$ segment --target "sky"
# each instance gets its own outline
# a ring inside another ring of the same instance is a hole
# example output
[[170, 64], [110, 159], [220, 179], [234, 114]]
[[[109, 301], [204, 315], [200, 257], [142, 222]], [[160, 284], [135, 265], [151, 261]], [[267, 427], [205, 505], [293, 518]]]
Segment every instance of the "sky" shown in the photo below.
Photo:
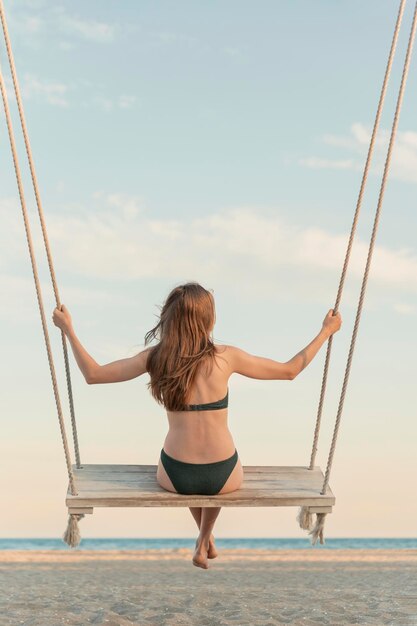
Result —
[[[88, 352], [101, 364], [138, 353], [171, 287], [192, 279], [215, 291], [217, 316], [214, 340], [286, 362], [315, 337], [328, 310], [333, 307], [399, 5], [391, 0], [332, 2], [303, 0], [203, 2], [100, 1], [4, 0], [5, 8], [61, 298], [72, 315], [75, 331]], [[417, 472], [415, 377], [417, 298], [417, 129], [416, 125], [417, 67], [413, 58], [404, 99], [330, 481], [337, 503], [326, 523], [326, 537], [412, 537], [417, 506], [408, 482]], [[7, 508], [0, 533], [4, 537], [56, 537], [64, 532], [67, 476], [5, 120], [0, 114], [0, 338], [1, 489]], [[229, 426], [243, 465], [309, 465], [326, 347], [294, 381], [257, 381], [233, 374], [230, 383]], [[145, 376], [120, 384], [87, 385], [71, 353], [70, 358], [82, 462], [156, 464], [169, 426], [164, 412], [150, 397]], [[343, 327], [335, 337], [316, 464], [325, 469], [336, 414], [412, 16], [412, 3], [407, 4], [340, 311]], [[192, 537], [198, 531], [188, 509], [97, 509], [80, 524], [83, 537]], [[55, 306], [3, 41], [0, 60], [7, 85], [63, 407], [70, 428], [60, 333], [51, 320]], [[297, 508], [224, 508], [215, 526], [218, 537], [304, 537], [296, 521]]]

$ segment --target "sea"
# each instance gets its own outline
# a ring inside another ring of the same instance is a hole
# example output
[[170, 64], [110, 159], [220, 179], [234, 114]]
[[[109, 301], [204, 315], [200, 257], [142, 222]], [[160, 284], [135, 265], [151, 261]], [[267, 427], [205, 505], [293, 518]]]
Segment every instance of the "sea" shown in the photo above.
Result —
[[[409, 549], [417, 549], [417, 537], [409, 538], [325, 538], [325, 543], [311, 546], [310, 539], [306, 538], [216, 538], [216, 544], [219, 549], [246, 549], [279, 550], [304, 549], [308, 548], [324, 550], [353, 549], [392, 549], [396, 550]], [[190, 538], [82, 538], [78, 547], [70, 550], [166, 550], [184, 548], [192, 548], [195, 544], [195, 537]], [[1, 538], [0, 543], [0, 550], [60, 550], [68, 548], [61, 538]]]

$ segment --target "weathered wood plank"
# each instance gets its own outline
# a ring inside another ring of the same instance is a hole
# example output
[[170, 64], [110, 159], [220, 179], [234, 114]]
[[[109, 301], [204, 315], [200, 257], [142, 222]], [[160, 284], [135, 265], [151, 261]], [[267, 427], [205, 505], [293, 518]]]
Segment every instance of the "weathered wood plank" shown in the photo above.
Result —
[[321, 469], [316, 466], [312, 471], [306, 466], [244, 466], [244, 480], [241, 488], [231, 493], [211, 496], [176, 494], [162, 489], [156, 480], [156, 465], [120, 465], [90, 464], [79, 468], [73, 467], [78, 496], [72, 496], [68, 490], [66, 504], [71, 510], [96, 507], [181, 506], [305, 506], [327, 509], [313, 512], [330, 512], [335, 499], [329, 487], [325, 496], [320, 493], [324, 478]]
[[[184, 496], [184, 499], [176, 499], [172, 501], [165, 500], [161, 501], [146, 499], [147, 500], [139, 499], [129, 500], [122, 498], [107, 500], [103, 499], [94, 503], [94, 507], [109, 508], [126, 508], [149, 507], [252, 507], [281, 507], [285, 506], [296, 507], [307, 505], [315, 501], [310, 499], [302, 499], [294, 501], [283, 501], [276, 498], [269, 498], [265, 497], [258, 500], [253, 499], [245, 500], [212, 500], [220, 496]], [[87, 500], [91, 505], [91, 500]]]
[[331, 513], [332, 511], [332, 507], [330, 506], [313, 506], [308, 508], [311, 513]]
[[[73, 469], [79, 472], [83, 469], [90, 472], [97, 471], [101, 473], [106, 472], [111, 473], [120, 472], [124, 473], [131, 472], [152, 472], [156, 470], [157, 465], [130, 465], [94, 464], [83, 464], [80, 470], [74, 463]], [[281, 472], [286, 471], [290, 473], [298, 472], [308, 470], [308, 466], [252, 466], [246, 465], [244, 469], [248, 472], [257, 472], [266, 473], [270, 472], [275, 473], [276, 471]], [[316, 466], [309, 472], [321, 472], [320, 466]]]

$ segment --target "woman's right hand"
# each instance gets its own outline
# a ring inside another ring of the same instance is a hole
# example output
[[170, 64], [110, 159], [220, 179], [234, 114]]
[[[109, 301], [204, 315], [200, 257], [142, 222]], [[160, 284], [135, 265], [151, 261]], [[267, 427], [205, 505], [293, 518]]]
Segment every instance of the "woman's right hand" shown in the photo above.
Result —
[[60, 309], [57, 307], [54, 309], [52, 318], [55, 325], [59, 328], [66, 334], [72, 325], [72, 319], [70, 314], [68, 310], [64, 304], [62, 304]]
[[337, 312], [336, 315], [333, 315], [334, 309], [330, 309], [327, 314], [323, 322], [323, 328], [327, 331], [330, 336], [339, 330], [342, 324], [342, 320], [341, 317], [340, 312]]

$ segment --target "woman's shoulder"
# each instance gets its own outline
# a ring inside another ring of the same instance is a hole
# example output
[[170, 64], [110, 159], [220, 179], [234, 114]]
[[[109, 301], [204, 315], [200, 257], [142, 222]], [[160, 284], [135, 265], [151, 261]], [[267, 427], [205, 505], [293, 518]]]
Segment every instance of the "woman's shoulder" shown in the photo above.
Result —
[[228, 366], [232, 371], [236, 371], [244, 365], [247, 365], [248, 363], [252, 363], [254, 359], [258, 359], [260, 357], [255, 357], [251, 354], [240, 348], [236, 346], [227, 344], [215, 344], [216, 354], [226, 362], [227, 362]]
[[239, 352], [239, 348], [231, 345], [225, 344], [214, 344], [215, 350], [215, 356], [220, 360], [227, 363], [228, 367], [229, 366], [233, 365], [235, 359]]
[[216, 354], [230, 355], [230, 356], [240, 351], [238, 347], [226, 344], [214, 344]]
[[228, 345], [224, 344], [218, 344], [214, 343], [214, 349], [216, 356], [222, 355], [226, 355], [231, 352], [232, 347]]

